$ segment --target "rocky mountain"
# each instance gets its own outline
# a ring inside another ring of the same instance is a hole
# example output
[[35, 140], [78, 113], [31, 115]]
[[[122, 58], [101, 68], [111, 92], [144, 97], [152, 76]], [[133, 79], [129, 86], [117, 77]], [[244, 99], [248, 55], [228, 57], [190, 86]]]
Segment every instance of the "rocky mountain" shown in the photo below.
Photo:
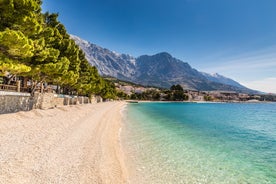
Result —
[[213, 74], [209, 74], [204, 72], [201, 72], [207, 79], [214, 82], [221, 83], [229, 85], [238, 87], [242, 88], [245, 86], [243, 86], [239, 83], [229, 78], [223, 76], [217, 73]]
[[206, 91], [220, 90], [223, 91], [234, 91], [248, 93], [256, 93], [256, 91], [247, 88], [235, 81], [218, 74], [211, 75], [206, 73], [200, 72], [193, 68], [187, 63], [173, 57], [168, 53], [164, 52], [151, 56], [145, 55], [135, 58], [126, 54], [119, 54], [83, 40], [76, 36], [71, 35], [71, 36], [84, 52], [91, 65], [96, 66], [99, 72], [103, 76], [109, 76], [147, 86], [153, 86], [167, 88], [175, 84], [181, 84], [186, 89]]
[[72, 35], [70, 35], [73, 40], [75, 40], [75, 41], [84, 52], [88, 61], [89, 61], [91, 65], [95, 66], [98, 70], [100, 75], [105, 76], [110, 76], [123, 80], [127, 80], [131, 78], [135, 75], [136, 68], [135, 64], [137, 60], [133, 57], [129, 55], [125, 54], [119, 54], [115, 52], [98, 46], [87, 41], [83, 40], [76, 36]]

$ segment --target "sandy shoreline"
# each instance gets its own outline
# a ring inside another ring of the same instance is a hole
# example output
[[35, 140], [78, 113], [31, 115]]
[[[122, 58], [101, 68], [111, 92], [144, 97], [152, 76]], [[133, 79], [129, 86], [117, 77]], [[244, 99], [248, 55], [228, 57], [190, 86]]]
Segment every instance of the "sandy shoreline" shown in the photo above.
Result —
[[68, 184], [83, 183], [115, 183], [113, 184], [127, 183], [128, 176], [124, 161], [124, 155], [120, 145], [119, 134], [122, 124], [122, 119], [121, 110], [125, 106], [126, 102], [110, 102], [106, 103], [83, 105], [46, 110], [35, 110], [28, 112], [22, 112], [0, 115], [0, 183], [18, 184], [25, 183], [64, 183]]

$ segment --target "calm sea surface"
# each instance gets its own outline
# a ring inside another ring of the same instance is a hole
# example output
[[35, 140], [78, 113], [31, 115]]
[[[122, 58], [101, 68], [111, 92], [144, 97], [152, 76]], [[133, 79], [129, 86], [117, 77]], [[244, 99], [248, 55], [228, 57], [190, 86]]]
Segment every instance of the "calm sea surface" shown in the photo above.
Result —
[[256, 104], [207, 103], [140, 103], [138, 104], [129, 104], [126, 109], [125, 124], [122, 133], [122, 143], [125, 148], [130, 161], [129, 165], [131, 178], [130, 179], [131, 183], [212, 183], [216, 184], [223, 183], [227, 183], [231, 184], [240, 183], [262, 184], [265, 183], [276, 184], [276, 103]]

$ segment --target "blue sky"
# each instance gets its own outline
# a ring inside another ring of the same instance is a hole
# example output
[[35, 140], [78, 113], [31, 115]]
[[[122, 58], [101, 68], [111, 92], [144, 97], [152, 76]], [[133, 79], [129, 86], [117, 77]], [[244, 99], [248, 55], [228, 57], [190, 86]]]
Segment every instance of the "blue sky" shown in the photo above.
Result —
[[59, 19], [66, 27], [68, 32], [101, 46], [120, 53], [126, 53], [135, 56], [139, 56], [145, 54], [151, 55], [165, 51], [170, 53], [175, 57], [187, 62], [193, 67], [201, 71], [212, 73], [216, 72], [236, 80], [251, 88], [267, 92], [276, 92], [276, 0], [78, 0], [44, 0], [43, 5], [43, 11], [59, 13]]

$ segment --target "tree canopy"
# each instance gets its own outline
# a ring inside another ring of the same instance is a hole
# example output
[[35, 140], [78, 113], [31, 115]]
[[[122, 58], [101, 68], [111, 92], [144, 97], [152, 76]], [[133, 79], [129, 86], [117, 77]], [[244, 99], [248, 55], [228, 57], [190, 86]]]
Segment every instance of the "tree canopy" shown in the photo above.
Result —
[[113, 83], [108, 82], [100, 77], [96, 68], [90, 65], [86, 59], [84, 54], [70, 37], [62, 23], [58, 21], [58, 14], [49, 12], [43, 13], [41, 11], [42, 0], [0, 0], [0, 75], [8, 77], [13, 76], [24, 76], [30, 78], [33, 84], [33, 91], [37, 85], [45, 82], [55, 84], [66, 93], [71, 94], [79, 94], [86, 95], [97, 94], [102, 95], [106, 98], [115, 98], [115, 87]]
[[175, 85], [172, 85], [170, 89], [173, 91], [183, 91], [183, 89], [181, 85], [179, 84]]

